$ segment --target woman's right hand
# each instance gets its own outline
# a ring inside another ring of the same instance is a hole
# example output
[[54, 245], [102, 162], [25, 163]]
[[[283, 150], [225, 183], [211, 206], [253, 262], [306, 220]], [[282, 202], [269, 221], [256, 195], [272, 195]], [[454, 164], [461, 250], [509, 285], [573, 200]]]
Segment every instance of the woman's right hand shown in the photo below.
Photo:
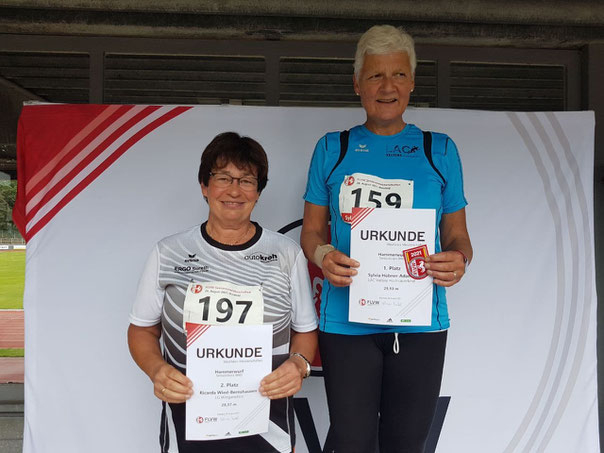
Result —
[[153, 383], [155, 396], [161, 400], [171, 403], [183, 403], [193, 395], [193, 383], [187, 377], [165, 361], [162, 356], [159, 340], [161, 335], [161, 325], [158, 321], [156, 325], [143, 327], [130, 324], [128, 331], [128, 342], [131, 354], [137, 364], [149, 377]]
[[324, 277], [334, 286], [339, 287], [349, 286], [352, 282], [352, 278], [350, 277], [357, 275], [357, 269], [359, 266], [359, 262], [349, 257], [345, 254], [337, 250], [333, 250], [325, 255], [322, 262], [322, 269]]
[[154, 393], [156, 397], [163, 401], [170, 403], [182, 403], [189, 399], [193, 394], [193, 385], [192, 381], [174, 367], [164, 361], [153, 374], [152, 380], [154, 385]]
[[318, 246], [329, 244], [329, 228], [328, 224], [329, 216], [329, 208], [326, 206], [316, 205], [309, 202], [305, 202], [304, 215], [301, 237], [301, 244], [307, 259], [322, 268], [324, 277], [334, 286], [341, 287], [348, 286], [353, 282], [351, 277], [357, 274], [356, 268], [359, 267], [359, 263], [336, 249], [331, 251], [323, 256], [321, 263], [317, 262], [316, 251]]

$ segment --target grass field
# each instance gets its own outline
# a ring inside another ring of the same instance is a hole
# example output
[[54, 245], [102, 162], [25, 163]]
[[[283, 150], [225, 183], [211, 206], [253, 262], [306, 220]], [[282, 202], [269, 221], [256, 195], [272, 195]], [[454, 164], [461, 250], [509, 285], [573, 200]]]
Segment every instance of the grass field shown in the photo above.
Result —
[[25, 271], [25, 251], [17, 250], [19, 251], [0, 251], [0, 309], [23, 309], [23, 295]]
[[24, 349], [22, 348], [13, 348], [9, 349], [0, 349], [0, 357], [24, 357]]

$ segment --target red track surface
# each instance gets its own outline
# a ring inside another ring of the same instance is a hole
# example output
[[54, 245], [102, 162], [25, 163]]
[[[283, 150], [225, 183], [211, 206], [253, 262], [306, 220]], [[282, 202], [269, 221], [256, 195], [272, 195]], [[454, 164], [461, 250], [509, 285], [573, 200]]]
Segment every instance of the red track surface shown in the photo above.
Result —
[[24, 359], [21, 357], [5, 357], [0, 357], [0, 384], [9, 383], [24, 383]]
[[[0, 310], [0, 348], [24, 348], [24, 316], [22, 310]], [[0, 358], [0, 383], [14, 382], [21, 383], [24, 381], [24, 363], [23, 358]]]
[[24, 348], [24, 317], [23, 310], [0, 310], [0, 349], [9, 348]]

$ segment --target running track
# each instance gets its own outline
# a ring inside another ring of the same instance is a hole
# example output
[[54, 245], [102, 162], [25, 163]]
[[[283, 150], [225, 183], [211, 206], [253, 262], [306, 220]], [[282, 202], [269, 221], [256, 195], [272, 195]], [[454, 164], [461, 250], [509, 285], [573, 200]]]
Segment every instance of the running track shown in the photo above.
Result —
[[[24, 348], [24, 318], [22, 310], [0, 310], [0, 348]], [[0, 357], [0, 383], [8, 383], [6, 382], [21, 383], [24, 381], [24, 364], [23, 358], [4, 358]]]

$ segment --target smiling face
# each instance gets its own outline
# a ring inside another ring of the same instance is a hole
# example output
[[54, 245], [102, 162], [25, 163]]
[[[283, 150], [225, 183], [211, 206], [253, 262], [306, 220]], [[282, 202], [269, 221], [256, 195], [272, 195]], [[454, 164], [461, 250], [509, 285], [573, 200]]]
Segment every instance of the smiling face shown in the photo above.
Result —
[[[242, 190], [239, 185], [239, 181], [235, 180], [228, 187], [218, 187], [211, 176], [208, 185], [201, 184], [202, 193], [207, 200], [209, 207], [209, 215], [208, 220], [217, 227], [228, 228], [239, 228], [249, 223], [250, 219], [251, 213], [260, 195], [257, 190], [247, 191]], [[212, 173], [226, 174], [236, 178], [249, 177], [256, 178], [255, 169], [247, 168], [240, 169], [230, 161], [226, 166], [219, 168], [213, 168]]]
[[355, 91], [360, 95], [362, 105], [366, 112], [367, 118], [365, 125], [371, 131], [380, 135], [391, 135], [400, 132], [405, 126], [402, 116], [408, 104], [411, 91], [414, 87], [414, 79], [407, 53], [398, 52], [390, 54], [382, 55], [367, 54], [364, 58], [363, 66], [358, 76], [353, 78]]

